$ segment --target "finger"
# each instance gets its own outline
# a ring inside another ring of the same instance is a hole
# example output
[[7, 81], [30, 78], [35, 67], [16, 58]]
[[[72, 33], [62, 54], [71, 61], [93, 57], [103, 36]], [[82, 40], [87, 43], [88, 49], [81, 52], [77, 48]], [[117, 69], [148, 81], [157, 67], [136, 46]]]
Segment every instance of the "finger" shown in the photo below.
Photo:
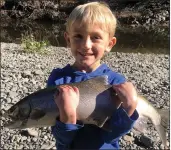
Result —
[[62, 86], [58, 86], [57, 85], [56, 90], [54, 94], [54, 98], [58, 97], [62, 90]]
[[59, 88], [59, 93], [61, 94], [62, 93], [69, 92], [69, 90], [73, 90], [73, 88], [71, 86], [67, 85], [63, 85], [59, 86], [58, 90]]
[[62, 89], [65, 89], [75, 91], [77, 93], [79, 93], [79, 91], [77, 87], [75, 86], [66, 85], [62, 86]]
[[121, 89], [122, 87], [120, 84], [118, 85], [114, 85], [112, 86], [115, 91], [117, 91]]
[[113, 88], [117, 95], [121, 92], [121, 88], [119, 87], [114, 87], [113, 85]]
[[70, 88], [72, 88], [68, 85], [61, 85], [57, 88], [60, 89]]
[[59, 96], [66, 90], [63, 89], [66, 89], [66, 85], [59, 85], [61, 86], [57, 86], [57, 89], [54, 94], [54, 100], [56, 101]]
[[73, 90], [79, 95], [79, 89], [75, 86], [73, 86]]

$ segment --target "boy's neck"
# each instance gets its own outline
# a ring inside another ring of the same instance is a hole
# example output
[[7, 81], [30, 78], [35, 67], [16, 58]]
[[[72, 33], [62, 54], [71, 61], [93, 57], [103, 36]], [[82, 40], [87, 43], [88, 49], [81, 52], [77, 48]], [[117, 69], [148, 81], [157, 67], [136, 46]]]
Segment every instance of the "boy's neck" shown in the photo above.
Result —
[[98, 63], [100, 64], [95, 64], [91, 66], [86, 67], [80, 66], [75, 63], [71, 66], [76, 70], [79, 71], [86, 73], [89, 73], [94, 71], [102, 64]]

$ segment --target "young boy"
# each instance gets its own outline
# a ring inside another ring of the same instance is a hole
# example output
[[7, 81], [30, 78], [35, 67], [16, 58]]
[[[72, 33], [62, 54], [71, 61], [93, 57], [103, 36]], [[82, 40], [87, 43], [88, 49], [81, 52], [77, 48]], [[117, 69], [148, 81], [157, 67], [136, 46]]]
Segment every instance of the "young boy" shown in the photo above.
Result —
[[[100, 61], [106, 52], [110, 52], [110, 51], [116, 42], [116, 38], [114, 36], [116, 25], [116, 19], [107, 5], [103, 3], [96, 2], [93, 2], [77, 6], [72, 12], [67, 20], [65, 37], [67, 44], [71, 49], [72, 55], [74, 56], [75, 60], [74, 64], [71, 65], [69, 64], [63, 68], [54, 69], [49, 77], [47, 86], [78, 82], [84, 81], [88, 79], [103, 75], [107, 75], [109, 84], [113, 85], [114, 90], [117, 92], [119, 98], [122, 103], [118, 109], [112, 116], [109, 121], [111, 130], [111, 133], [96, 126], [87, 124], [83, 125], [81, 122], [77, 121], [76, 111], [79, 101], [79, 91], [76, 87], [72, 87], [67, 85], [61, 85], [59, 88], [60, 92], [59, 96], [55, 96], [55, 101], [59, 109], [60, 114], [59, 119], [56, 120], [56, 125], [52, 127], [52, 132], [56, 140], [56, 146], [58, 150], [65, 149], [112, 149], [116, 148], [119, 149], [118, 141], [120, 137], [124, 135], [132, 128], [134, 123], [138, 118], [138, 114], [136, 110], [137, 102], [137, 95], [136, 91], [134, 87], [131, 82], [126, 82], [125, 77], [113, 71], [105, 64], [101, 64]], [[117, 103], [115, 99], [113, 101]]]

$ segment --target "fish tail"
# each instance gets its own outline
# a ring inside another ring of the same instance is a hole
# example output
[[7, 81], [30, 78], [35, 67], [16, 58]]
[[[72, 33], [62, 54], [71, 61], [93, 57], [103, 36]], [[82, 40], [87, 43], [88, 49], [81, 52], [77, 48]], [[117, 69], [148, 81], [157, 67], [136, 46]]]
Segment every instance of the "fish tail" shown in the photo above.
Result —
[[158, 109], [158, 111], [161, 117], [161, 121], [159, 125], [156, 125], [156, 129], [158, 132], [161, 138], [162, 142], [166, 148], [167, 146], [167, 139], [166, 134], [169, 123], [169, 110], [163, 109]]

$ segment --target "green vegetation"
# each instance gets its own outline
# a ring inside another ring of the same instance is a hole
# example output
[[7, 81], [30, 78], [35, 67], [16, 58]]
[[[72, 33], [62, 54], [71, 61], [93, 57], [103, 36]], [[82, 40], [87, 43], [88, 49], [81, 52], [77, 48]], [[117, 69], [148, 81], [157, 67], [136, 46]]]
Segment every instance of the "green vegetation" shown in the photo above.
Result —
[[37, 42], [35, 36], [32, 34], [24, 34], [22, 35], [21, 44], [24, 50], [24, 52], [31, 53], [36, 53], [45, 54], [47, 53], [47, 49], [46, 48], [49, 44], [50, 43], [46, 40], [38, 41]]

